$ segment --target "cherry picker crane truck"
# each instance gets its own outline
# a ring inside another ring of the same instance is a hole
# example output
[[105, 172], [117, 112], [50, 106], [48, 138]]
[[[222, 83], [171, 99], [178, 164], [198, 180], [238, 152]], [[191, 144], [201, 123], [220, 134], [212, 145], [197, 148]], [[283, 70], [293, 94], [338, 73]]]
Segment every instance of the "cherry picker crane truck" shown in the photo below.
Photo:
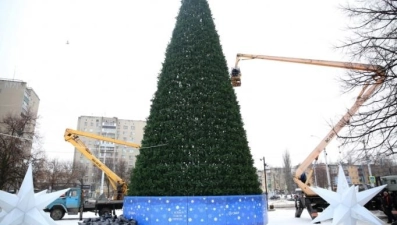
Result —
[[118, 192], [114, 195], [114, 199], [118, 200], [122, 200], [125, 194], [126, 195], [128, 190], [127, 183], [103, 163], [93, 154], [79, 137], [80, 136], [113, 143], [139, 149], [140, 145], [133, 143], [124, 141], [102, 136], [87, 132], [69, 129], [66, 129], [64, 136], [65, 141], [69, 142], [97, 167], [105, 173], [113, 189]]
[[[375, 65], [356, 63], [332, 61], [285, 57], [263, 55], [243, 54], [237, 54], [236, 59], [235, 66], [232, 70], [230, 76], [232, 87], [241, 87], [241, 71], [237, 64], [242, 60], [250, 60], [257, 59], [277, 61], [322, 66], [329, 67], [342, 68], [352, 70], [375, 73], [372, 76], [373, 80], [367, 82], [363, 86], [353, 105], [327, 134], [314, 149], [299, 166], [296, 170], [293, 179], [296, 184], [302, 191], [302, 195], [297, 198], [295, 204], [296, 209], [295, 213], [295, 217], [300, 217], [302, 212], [306, 207], [312, 219], [317, 217], [317, 212], [320, 212], [329, 205], [328, 203], [309, 188], [311, 177], [313, 170], [308, 167], [317, 160], [320, 154], [337, 135], [346, 124], [348, 124], [350, 119], [354, 115], [367, 99], [371, 97], [375, 92], [383, 83], [386, 77], [385, 69], [381, 66]], [[303, 175], [309, 168], [310, 170], [305, 180]]]
[[135, 148], [140, 149], [140, 145], [133, 143], [102, 136], [91, 133], [70, 129], [66, 129], [64, 136], [65, 141], [69, 142], [97, 167], [105, 173], [112, 187], [115, 192], [113, 200], [107, 200], [100, 199], [93, 201], [83, 199], [81, 189], [77, 188], [71, 188], [67, 193], [56, 200], [45, 208], [44, 211], [49, 212], [51, 217], [55, 220], [61, 220], [66, 213], [70, 215], [76, 215], [79, 211], [86, 212], [88, 211], [98, 213], [100, 216], [112, 213], [115, 215], [115, 210], [123, 208], [123, 201], [124, 195], [126, 195], [128, 190], [127, 183], [97, 158], [89, 149], [79, 137], [80, 136], [113, 143]]

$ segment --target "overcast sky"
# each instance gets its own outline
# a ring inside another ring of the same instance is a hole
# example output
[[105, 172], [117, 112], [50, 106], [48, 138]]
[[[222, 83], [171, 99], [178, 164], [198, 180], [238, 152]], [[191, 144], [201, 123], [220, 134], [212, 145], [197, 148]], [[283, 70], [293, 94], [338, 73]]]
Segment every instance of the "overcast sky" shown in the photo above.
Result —
[[[40, 97], [39, 119], [39, 131], [43, 138], [43, 146], [50, 158], [73, 159], [73, 147], [62, 138], [66, 128], [76, 129], [78, 117], [84, 115], [115, 117], [122, 119], [145, 120], [148, 116], [152, 97], [157, 87], [157, 80], [180, 6], [180, 0], [147, 0], [143, 1], [121, 0], [0, 0], [0, 78], [25, 80]], [[239, 102], [251, 150], [257, 167], [262, 170], [263, 166], [259, 159], [265, 157], [268, 164], [274, 166], [282, 166], [282, 153], [288, 148], [294, 165], [303, 161], [330, 129], [329, 122], [338, 120], [351, 104], [356, 94], [342, 95], [337, 78], [346, 70], [261, 60], [250, 60], [239, 63], [242, 73], [242, 86], [235, 89]], [[350, 58], [333, 48], [348, 34], [344, 31], [348, 20], [337, 7], [343, 0], [264, 1], [260, 0], [208, 0], [229, 67], [234, 66], [236, 53], [257, 54], [344, 61]], [[334, 140], [328, 147], [329, 160], [335, 162], [338, 158], [338, 141]]]

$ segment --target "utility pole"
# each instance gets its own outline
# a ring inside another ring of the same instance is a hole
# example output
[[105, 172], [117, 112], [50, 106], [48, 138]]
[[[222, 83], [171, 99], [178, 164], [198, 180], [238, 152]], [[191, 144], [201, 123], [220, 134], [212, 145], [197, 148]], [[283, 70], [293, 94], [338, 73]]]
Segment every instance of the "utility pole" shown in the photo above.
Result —
[[363, 139], [362, 144], [363, 142], [363, 148], [365, 152], [365, 155], [367, 163], [369, 175], [369, 179], [368, 179], [370, 182], [371, 187], [374, 187], [374, 183], [372, 182], [371, 181], [372, 173], [370, 164], [371, 160], [369, 158], [367, 154], [366, 145], [365, 147], [365, 142]]
[[[328, 190], [332, 190], [330, 175], [329, 171], [329, 167], [327, 161], [327, 157], [326, 148], [324, 148], [324, 157], [325, 161], [326, 169], [327, 178]], [[317, 136], [313, 135], [311, 135], [311, 137], [315, 137], [319, 139], [321, 139]], [[315, 180], [316, 178], [316, 173], [315, 175]], [[317, 187], [317, 183], [316, 181], [316, 185]]]
[[266, 169], [267, 165], [265, 161], [265, 157], [263, 157], [263, 158], [259, 160], [263, 161], [264, 171], [264, 177], [265, 189], [266, 199], [266, 203], [267, 209], [269, 209], [268, 204], [268, 195], [267, 182]]
[[83, 220], [83, 211], [85, 199], [84, 186], [84, 177], [86, 176], [87, 170], [87, 165], [84, 170], [85, 171], [81, 171], [82, 169], [80, 166], [80, 175], [81, 173], [80, 182], [80, 192], [81, 197], [79, 209], [79, 219], [80, 221]]
[[80, 192], [81, 197], [79, 209], [79, 219], [80, 221], [83, 220], [83, 216], [84, 198], [85, 197], [84, 194], [83, 190], [84, 184], [84, 179], [82, 176], [80, 179], [80, 185], [81, 185], [80, 189], [81, 193]]
[[[104, 191], [104, 186], [103, 188], [104, 184], [104, 176], [105, 178], [104, 173], [104, 172], [102, 169], [101, 179], [100, 194], [101, 195], [102, 195]], [[105, 164], [106, 160], [106, 147], [103, 148], [105, 148], [104, 153], [104, 159], [103, 164]], [[100, 148], [99, 152], [101, 150]]]
[[328, 190], [332, 190], [331, 184], [330, 180], [331, 182], [330, 175], [327, 161], [327, 157], [326, 148], [324, 148], [324, 154], [326, 169], [327, 178], [328, 186]]

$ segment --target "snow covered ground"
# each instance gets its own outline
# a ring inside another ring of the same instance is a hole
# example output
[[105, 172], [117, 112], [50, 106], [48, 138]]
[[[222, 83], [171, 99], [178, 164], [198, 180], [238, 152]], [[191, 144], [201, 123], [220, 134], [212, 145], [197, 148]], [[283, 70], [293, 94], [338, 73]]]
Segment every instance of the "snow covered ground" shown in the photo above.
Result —
[[[296, 218], [294, 217], [295, 213], [295, 209], [293, 208], [289, 208], [277, 209], [277, 208], [273, 211], [269, 211], [268, 213], [269, 221], [268, 225], [301, 225], [305, 224], [306, 225], [311, 224], [312, 220], [306, 210], [302, 212], [301, 218]], [[386, 223], [387, 220], [383, 213], [384, 212], [377, 212], [376, 215], [380, 218]], [[329, 225], [333, 223], [330, 219], [329, 221], [322, 222], [320, 223], [324, 225], [328, 224]], [[370, 225], [369, 223], [365, 223], [358, 220], [357, 225]]]
[[[269, 204], [274, 204], [276, 208], [274, 211], [269, 211], [268, 213], [269, 221], [268, 225], [305, 225], [312, 224], [311, 221], [312, 221], [309, 215], [306, 210], [302, 213], [301, 218], [295, 218], [294, 216], [295, 210], [291, 204], [294, 202], [283, 200], [276, 201], [269, 201]], [[79, 219], [79, 215], [75, 215], [71, 216], [66, 215], [62, 220], [56, 222], [57, 224], [62, 225], [78, 225]], [[98, 217], [93, 214], [95, 213], [89, 213], [87, 212], [83, 214], [83, 218], [95, 218]], [[375, 215], [382, 219], [386, 223], [386, 218], [382, 212], [376, 212]], [[328, 225], [332, 224], [332, 221], [325, 221], [325, 222], [320, 223], [324, 225]], [[370, 224], [359, 221], [358, 220], [357, 225], [368, 225]], [[123, 211], [117, 211], [116, 214], [121, 215]], [[277, 208], [278, 204], [280, 206], [285, 206], [282, 208]], [[288, 207], [285, 205], [289, 204]]]

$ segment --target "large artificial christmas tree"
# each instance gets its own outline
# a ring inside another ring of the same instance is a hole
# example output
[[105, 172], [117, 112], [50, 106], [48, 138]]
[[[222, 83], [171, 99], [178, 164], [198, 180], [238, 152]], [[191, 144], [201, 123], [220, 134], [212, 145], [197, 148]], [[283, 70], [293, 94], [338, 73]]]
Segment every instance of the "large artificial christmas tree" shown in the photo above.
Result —
[[162, 70], [158, 79], [158, 88], [152, 101], [150, 115], [147, 121], [140, 154], [137, 158], [136, 166], [132, 173], [129, 188], [129, 196], [195, 196], [218, 195], [239, 195], [258, 194], [262, 193], [248, 144], [236, 96], [230, 81], [227, 64], [225, 60], [209, 6], [206, 0], [183, 0], [170, 43], [167, 48]]

